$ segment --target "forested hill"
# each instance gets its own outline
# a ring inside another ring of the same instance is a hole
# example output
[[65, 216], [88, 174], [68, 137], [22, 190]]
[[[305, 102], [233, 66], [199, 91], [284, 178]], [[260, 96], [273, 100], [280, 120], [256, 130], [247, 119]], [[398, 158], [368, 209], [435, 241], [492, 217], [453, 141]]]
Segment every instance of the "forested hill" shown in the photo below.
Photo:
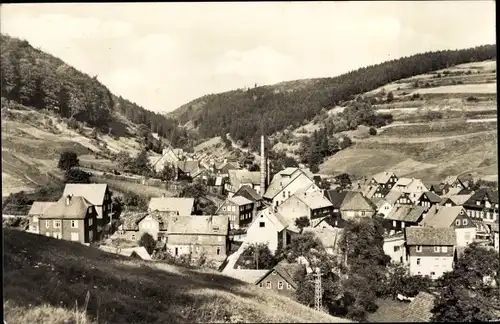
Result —
[[26, 41], [10, 37], [5, 35], [1, 35], [1, 85], [2, 107], [7, 100], [40, 110], [45, 109], [55, 111], [63, 118], [73, 118], [101, 130], [106, 131], [111, 120], [116, 114], [120, 114], [133, 123], [139, 125], [143, 124], [153, 132], [171, 141], [174, 146], [182, 146], [185, 142], [187, 135], [185, 130], [178, 128], [174, 121], [164, 116], [147, 110], [134, 103], [114, 95], [101, 83], [97, 79], [75, 69], [56, 57], [34, 48]]
[[329, 109], [343, 102], [353, 99], [355, 95], [370, 91], [391, 82], [445, 68], [454, 65], [496, 58], [496, 45], [485, 45], [468, 49], [431, 52], [406, 57], [363, 68], [332, 78], [300, 80], [281, 83], [276, 85], [256, 87], [252, 89], [243, 89], [217, 94], [208, 95], [184, 105], [168, 115], [183, 124], [189, 121], [193, 122], [201, 137], [208, 138], [224, 134], [229, 132], [233, 139], [246, 141], [252, 149], [257, 148], [262, 122], [267, 135], [286, 129], [291, 126], [296, 128], [306, 120], [310, 120], [323, 109]]

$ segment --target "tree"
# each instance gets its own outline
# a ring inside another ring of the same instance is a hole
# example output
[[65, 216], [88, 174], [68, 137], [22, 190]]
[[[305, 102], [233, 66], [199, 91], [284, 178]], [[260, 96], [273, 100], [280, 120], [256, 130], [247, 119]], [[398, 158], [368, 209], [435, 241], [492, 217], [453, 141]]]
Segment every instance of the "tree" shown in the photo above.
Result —
[[150, 164], [148, 159], [148, 155], [146, 150], [142, 150], [138, 155], [133, 162], [133, 169], [135, 173], [140, 174], [146, 176], [150, 174], [151, 173], [151, 169]]
[[160, 175], [160, 178], [165, 181], [171, 181], [175, 179], [176, 175], [175, 165], [174, 167], [171, 163], [166, 163]]
[[377, 135], [377, 131], [374, 127], [370, 127], [369, 132], [370, 135], [373, 136]]
[[179, 192], [179, 197], [183, 197], [192, 198], [198, 199], [203, 197], [206, 196], [207, 192], [206, 187], [203, 185], [199, 183], [191, 183], [182, 189], [180, 193]]
[[394, 99], [394, 95], [392, 91], [390, 91], [389, 93], [388, 91], [387, 98], [387, 102], [389, 102], [389, 103], [393, 101]]
[[139, 243], [139, 245], [145, 247], [145, 248], [149, 254], [152, 254], [156, 246], [156, 242], [154, 238], [148, 233], [144, 233], [141, 237]]
[[242, 252], [240, 256], [235, 265], [247, 269], [271, 269], [277, 264], [277, 260], [271, 252], [266, 244], [251, 244]]
[[385, 295], [391, 296], [392, 300], [396, 299], [397, 293], [407, 297], [415, 297], [420, 292], [430, 292], [430, 289], [433, 285], [431, 277], [418, 275], [414, 276], [410, 275], [407, 267], [402, 264], [392, 263], [388, 265], [387, 279], [384, 283], [381, 292]]
[[77, 168], [73, 168], [71, 169], [66, 171], [65, 176], [65, 182], [68, 183], [90, 183], [91, 174]]
[[301, 235], [302, 233], [304, 228], [310, 226], [310, 222], [308, 217], [304, 216], [295, 219], [295, 226], [299, 228], [300, 232]]
[[352, 141], [348, 136], [344, 135], [341, 138], [340, 144], [340, 148], [343, 149], [347, 148], [352, 145]]
[[80, 166], [79, 165], [79, 161], [78, 157], [76, 153], [72, 151], [64, 151], [60, 156], [58, 164], [58, 168], [64, 171], [67, 171], [74, 167]]
[[500, 311], [499, 260], [498, 252], [475, 245], [470, 245], [459, 258], [456, 263], [453, 271], [446, 273], [443, 277], [438, 280], [438, 284], [441, 288], [440, 293], [433, 310], [433, 321], [443, 322], [444, 321], [474, 321], [481, 322], [490, 321], [498, 317]]

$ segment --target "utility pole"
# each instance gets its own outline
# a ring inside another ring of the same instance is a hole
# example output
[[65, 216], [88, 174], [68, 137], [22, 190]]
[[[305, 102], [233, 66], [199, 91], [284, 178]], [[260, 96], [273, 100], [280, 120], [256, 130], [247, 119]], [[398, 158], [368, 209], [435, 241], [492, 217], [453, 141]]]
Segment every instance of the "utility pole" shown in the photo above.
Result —
[[315, 282], [315, 310], [318, 311], [322, 311], [322, 286], [321, 271], [319, 267], [317, 267], [315, 273], [314, 272]]

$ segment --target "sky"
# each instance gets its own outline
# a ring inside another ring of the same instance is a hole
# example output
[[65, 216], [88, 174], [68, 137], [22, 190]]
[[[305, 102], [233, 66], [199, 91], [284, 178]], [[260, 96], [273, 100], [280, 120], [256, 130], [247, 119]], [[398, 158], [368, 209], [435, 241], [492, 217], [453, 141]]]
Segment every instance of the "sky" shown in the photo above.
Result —
[[168, 112], [203, 95], [303, 78], [332, 77], [361, 67], [423, 52], [448, 49], [457, 49], [496, 43], [495, 30], [495, 1], [474, 1], [305, 2], [121, 3], [71, 4], [13, 4], [0, 6], [0, 32], [27, 40], [33, 46], [58, 57], [79, 70], [97, 78], [114, 93], [156, 112]]

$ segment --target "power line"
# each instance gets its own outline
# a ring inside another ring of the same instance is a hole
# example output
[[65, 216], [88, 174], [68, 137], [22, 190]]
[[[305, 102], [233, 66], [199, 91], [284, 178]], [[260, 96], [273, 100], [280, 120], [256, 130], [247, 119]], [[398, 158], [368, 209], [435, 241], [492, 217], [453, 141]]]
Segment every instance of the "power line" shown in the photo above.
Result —
[[322, 286], [321, 271], [319, 267], [317, 267], [315, 273], [314, 272], [315, 282], [315, 310], [318, 311], [322, 311]]

